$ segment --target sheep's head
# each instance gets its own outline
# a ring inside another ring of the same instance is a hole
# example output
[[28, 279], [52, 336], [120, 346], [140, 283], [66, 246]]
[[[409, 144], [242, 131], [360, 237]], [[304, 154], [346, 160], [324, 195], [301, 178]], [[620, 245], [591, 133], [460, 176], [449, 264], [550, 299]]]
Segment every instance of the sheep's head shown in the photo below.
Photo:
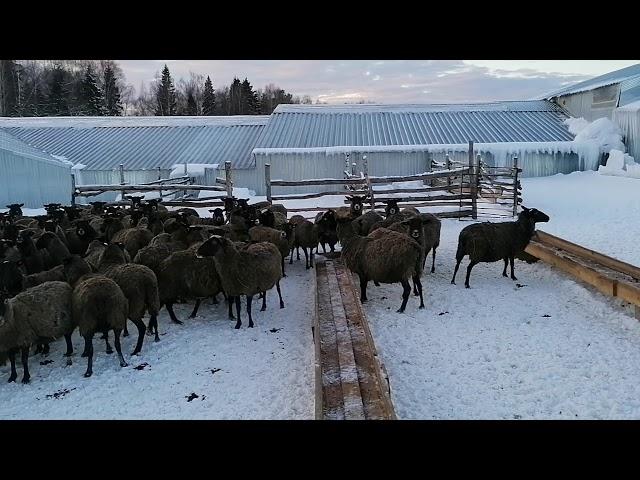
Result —
[[232, 196], [233, 197], [228, 197], [224, 198], [223, 203], [224, 201], [224, 211], [229, 212], [230, 212], [235, 208], [238, 206], [238, 202], [236, 198]]
[[275, 227], [275, 216], [273, 212], [271, 210], [267, 209], [263, 209], [259, 214], [259, 223], [265, 226], [273, 228]]
[[98, 215], [102, 214], [104, 212], [104, 208], [107, 203], [108, 202], [89, 202], [92, 207], [92, 208], [91, 212]]
[[286, 223], [283, 227], [283, 231], [282, 233], [284, 234], [285, 238], [289, 239], [293, 236], [296, 226], [296, 224]]
[[72, 221], [78, 218], [80, 218], [80, 210], [78, 207], [72, 206], [64, 206], [63, 209], [67, 216], [70, 221]]
[[21, 230], [18, 235], [16, 242], [17, 245], [23, 245], [29, 242], [34, 234], [34, 230]]
[[243, 210], [247, 209], [249, 207], [248, 202], [249, 199], [237, 199], [237, 207]]
[[88, 221], [82, 220], [77, 223], [76, 228], [76, 235], [82, 239], [87, 239], [91, 240], [95, 238], [97, 234], [91, 226]]
[[388, 200], [384, 202], [386, 205], [385, 210], [385, 214], [387, 218], [394, 215], [398, 213], [399, 211], [398, 201], [393, 199], [394, 200]]
[[47, 248], [52, 240], [58, 237], [52, 232], [51, 231], [47, 231], [40, 236], [36, 242], [36, 248], [41, 249]]
[[337, 218], [336, 214], [334, 210], [331, 209], [323, 213], [318, 223], [328, 230], [334, 230], [337, 226]]
[[212, 217], [214, 220], [214, 225], [219, 226], [223, 225], [225, 224], [224, 211], [220, 208], [215, 208], [217, 209], [209, 210], [210, 213], [212, 213]]
[[143, 196], [129, 196], [131, 197], [127, 197], [131, 200], [132, 206], [132, 208], [138, 208], [141, 204], [142, 198], [143, 200]]
[[409, 228], [409, 236], [417, 241], [423, 236], [423, 225], [422, 220], [418, 217], [414, 217], [409, 219], [402, 222], [401, 223]]
[[88, 263], [83, 258], [78, 255], [71, 255], [63, 260], [63, 266], [65, 277], [70, 285], [74, 286], [81, 277], [92, 272], [92, 270]]
[[525, 218], [529, 220], [534, 223], [543, 222], [547, 222], [550, 220], [549, 216], [545, 214], [545, 213], [534, 208], [532, 209], [522, 206], [522, 211], [519, 215], [519, 218]]
[[364, 204], [365, 199], [366, 200], [367, 196], [350, 195], [352, 196], [346, 196], [346, 199], [350, 202], [351, 206], [351, 213], [354, 218], [361, 215], [363, 210]]
[[7, 224], [4, 226], [4, 230], [3, 235], [6, 240], [10, 240], [16, 243], [20, 230], [17, 225], [11, 224]]
[[20, 260], [19, 262], [7, 261], [0, 262], [0, 291], [5, 291], [12, 297], [23, 290], [23, 281], [24, 275], [22, 270], [24, 269], [23, 262]]
[[233, 247], [233, 243], [227, 239], [218, 235], [213, 235], [202, 244], [197, 250], [196, 255], [199, 258], [213, 257], [222, 252], [230, 246]]

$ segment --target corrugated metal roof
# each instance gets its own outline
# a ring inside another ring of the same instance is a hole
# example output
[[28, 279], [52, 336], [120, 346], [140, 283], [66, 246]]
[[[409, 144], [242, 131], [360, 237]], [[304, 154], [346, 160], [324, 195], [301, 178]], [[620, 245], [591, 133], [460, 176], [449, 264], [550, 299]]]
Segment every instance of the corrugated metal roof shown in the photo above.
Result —
[[234, 116], [102, 116], [96, 117], [86, 116], [56, 117], [0, 117], [0, 127], [11, 127], [36, 128], [55, 127], [59, 128], [66, 127], [83, 128], [106, 127], [181, 126], [225, 126], [258, 124], [265, 125], [269, 119], [269, 115], [238, 115]]
[[326, 106], [318, 105], [281, 105], [276, 108], [256, 147], [261, 148], [312, 148], [317, 147], [446, 144], [461, 144], [470, 140], [483, 143], [510, 142], [544, 142], [571, 141], [574, 137], [562, 122], [569, 116], [562, 108], [548, 101], [525, 101], [482, 104], [440, 105], [363, 105]]
[[[3, 129], [33, 146], [53, 154], [65, 156], [75, 164], [79, 163], [85, 165], [87, 170], [109, 170], [117, 168], [121, 163], [129, 170], [168, 168], [177, 163], [222, 164], [227, 160], [231, 161], [234, 168], [248, 168], [252, 167], [251, 151], [262, 131], [268, 117], [243, 122], [239, 118], [228, 121], [221, 120], [217, 124], [206, 121], [204, 125], [180, 126], [87, 126], [86, 121], [83, 126], [45, 127], [32, 127], [33, 123], [24, 122], [27, 126], [13, 126]], [[6, 124], [0, 121], [0, 131]], [[119, 125], [120, 119], [114, 120], [114, 124]]]
[[10, 133], [0, 130], [0, 150], [4, 150], [16, 153], [21, 156], [57, 165], [66, 168], [70, 168], [70, 165], [58, 159], [57, 159], [43, 151], [33, 147], [10, 134]]
[[621, 90], [623, 91], [629, 88], [633, 88], [637, 83], [633, 81], [640, 77], [640, 64], [637, 64], [581, 82], [550, 92], [539, 97], [536, 99], [549, 99], [560, 96], [577, 93], [603, 87], [609, 85], [619, 83], [623, 84]]

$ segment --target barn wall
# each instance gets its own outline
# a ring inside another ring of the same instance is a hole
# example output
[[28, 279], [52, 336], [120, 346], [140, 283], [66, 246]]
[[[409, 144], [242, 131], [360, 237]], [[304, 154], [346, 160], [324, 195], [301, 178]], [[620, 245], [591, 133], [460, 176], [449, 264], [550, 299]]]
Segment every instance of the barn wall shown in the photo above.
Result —
[[[119, 170], [75, 170], [76, 180], [76, 185], [120, 185], [120, 174]], [[125, 183], [134, 184], [144, 183], [158, 180], [158, 169], [152, 170], [125, 170], [124, 175]], [[108, 192], [97, 196], [89, 197], [77, 197], [76, 203], [83, 204], [95, 201], [114, 201], [120, 192]], [[169, 178], [172, 169], [159, 170], [162, 178]]]
[[26, 208], [41, 208], [44, 203], [70, 203], [72, 185], [70, 168], [65, 166], [36, 160], [11, 151], [0, 149], [0, 204], [1, 208], [10, 203], [24, 203]]
[[625, 142], [629, 155], [633, 156], [636, 162], [640, 162], [640, 110], [633, 110], [615, 109], [613, 116], [613, 120], [620, 128], [622, 130]]
[[620, 90], [619, 84], [615, 84], [596, 89], [558, 97], [554, 99], [556, 103], [568, 111], [574, 117], [578, 118], [582, 117], [590, 122], [603, 117], [611, 118], [614, 110], [617, 106]]

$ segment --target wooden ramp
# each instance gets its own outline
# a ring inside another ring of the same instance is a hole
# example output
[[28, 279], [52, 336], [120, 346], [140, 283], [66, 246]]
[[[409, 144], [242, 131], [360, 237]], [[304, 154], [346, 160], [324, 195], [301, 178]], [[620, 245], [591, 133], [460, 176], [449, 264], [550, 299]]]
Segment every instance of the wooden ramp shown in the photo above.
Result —
[[640, 268], [586, 248], [542, 231], [537, 231], [534, 238], [524, 251], [558, 268], [580, 280], [591, 285], [606, 295], [619, 298], [634, 305], [636, 318], [640, 320]]
[[366, 317], [359, 300], [359, 294], [354, 285], [352, 277], [340, 258], [335, 258], [316, 262], [316, 312], [313, 331], [316, 351], [316, 419], [337, 420], [373, 420], [396, 419], [389, 393], [388, 381], [379, 362]]

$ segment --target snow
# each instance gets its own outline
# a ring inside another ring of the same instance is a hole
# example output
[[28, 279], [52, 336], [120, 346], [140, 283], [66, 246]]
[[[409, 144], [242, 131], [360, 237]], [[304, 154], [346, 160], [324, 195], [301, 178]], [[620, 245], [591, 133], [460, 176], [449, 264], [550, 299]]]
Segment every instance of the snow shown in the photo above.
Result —
[[81, 164], [82, 163], [78, 163], [73, 166], [72, 165], [72, 170], [81, 170], [87, 168], [87, 165]]
[[631, 112], [639, 112], [640, 110], [640, 100], [639, 100], [617, 108], [616, 110], [618, 111]]
[[[564, 121], [570, 126], [570, 131], [575, 134], [574, 142], [581, 143], [593, 142], [599, 146], [601, 152], [608, 152], [614, 149], [625, 151], [625, 147], [622, 138], [622, 133], [619, 127], [608, 118], [604, 117], [589, 123], [582, 118], [576, 120], [571, 118]], [[572, 127], [575, 131], [571, 131]]]
[[598, 173], [605, 175], [622, 176], [640, 178], [638, 170], [640, 165], [635, 163], [633, 157], [620, 151], [615, 149], [610, 151], [606, 165], [598, 167]]
[[[73, 365], [67, 368], [63, 360], [64, 340], [52, 343], [47, 365], [39, 365], [45, 359], [38, 355], [30, 357], [31, 384], [6, 383], [10, 365], [0, 366], [0, 419], [314, 419], [314, 351], [311, 331], [315, 272], [305, 270], [303, 260], [287, 267], [287, 277], [280, 281], [286, 308], [280, 311], [276, 289], [267, 293], [267, 311], [259, 312], [260, 301], [254, 300], [253, 316], [256, 327], [249, 330], [244, 301], [242, 307], [243, 327], [235, 331], [233, 321], [227, 319], [227, 308], [220, 295], [220, 305], [210, 305], [210, 299], [203, 302], [197, 318], [187, 319], [194, 304], [174, 305], [177, 317], [185, 322], [183, 326], [171, 323], [164, 308], [159, 317], [160, 342], [154, 344], [153, 337], [146, 336], [141, 356], [131, 357], [137, 335], [135, 327], [129, 322], [130, 336], [122, 339], [122, 348], [128, 367], [120, 368], [116, 355], [105, 355], [104, 342], [94, 337], [94, 375], [87, 379], [83, 377], [87, 361], [80, 357], [84, 343], [76, 331], [73, 337], [74, 350]], [[70, 392], [57, 398], [46, 397], [66, 390]], [[189, 402], [187, 398], [192, 392], [200, 396]], [[22, 376], [22, 368], [18, 366], [18, 383]]]
[[[417, 310], [418, 302], [412, 295], [404, 315], [394, 313], [400, 303], [401, 289], [396, 285], [368, 288], [369, 301], [365, 307], [379, 354], [389, 374], [393, 402], [400, 419], [595, 419], [640, 418], [640, 325], [631, 315], [629, 309], [540, 262], [531, 265], [516, 261], [517, 282], [501, 276], [502, 262], [476, 265], [471, 275], [471, 289], [463, 288], [468, 258], [461, 265], [456, 285], [451, 285], [458, 232], [470, 222], [443, 219], [441, 242], [437, 252], [435, 274], [425, 273], [423, 280], [426, 310]], [[551, 221], [538, 227], [543, 230], [631, 263], [640, 264], [640, 251], [637, 247], [638, 223], [629, 219], [640, 210], [637, 180], [602, 176], [594, 172], [576, 172], [569, 175], [523, 179], [524, 206], [539, 208], [550, 216]]]
[[0, 128], [8, 128], [12, 127], [31, 128], [70, 127], [79, 128], [114, 127], [200, 126], [223, 126], [246, 125], [266, 125], [269, 115], [239, 115], [232, 116], [147, 116], [85, 117], [29, 117], [13, 118], [5, 117], [0, 119]]

